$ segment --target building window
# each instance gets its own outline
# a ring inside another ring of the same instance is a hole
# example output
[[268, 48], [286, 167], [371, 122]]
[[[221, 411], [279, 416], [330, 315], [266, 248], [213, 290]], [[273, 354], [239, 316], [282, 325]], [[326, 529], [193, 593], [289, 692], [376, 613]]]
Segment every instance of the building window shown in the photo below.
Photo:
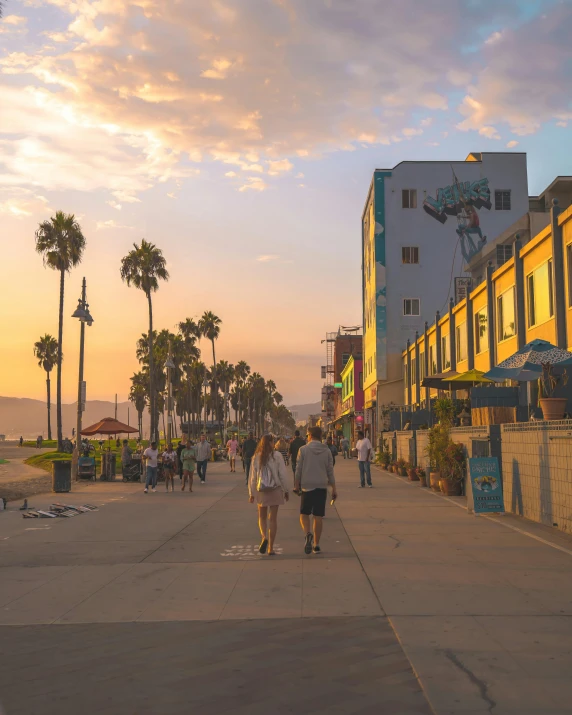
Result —
[[478, 354], [487, 350], [488, 348], [488, 314], [487, 307], [484, 307], [477, 312], [474, 317], [475, 321], [475, 339], [476, 353]]
[[527, 276], [527, 301], [528, 327], [543, 323], [554, 316], [552, 271], [552, 260], [548, 260]]
[[568, 274], [568, 303], [569, 307], [572, 307], [572, 244], [568, 244], [566, 248], [566, 254]]
[[441, 336], [442, 358], [442, 367], [443, 371], [451, 367], [450, 354], [450, 347], [449, 334]]
[[402, 264], [419, 264], [419, 248], [415, 246], [411, 247], [402, 247]]
[[416, 361], [413, 357], [411, 360], [411, 385], [416, 384]]
[[419, 377], [421, 383], [425, 378], [425, 353], [421, 352], [419, 356]]
[[467, 359], [467, 329], [466, 322], [464, 322], [457, 326], [456, 327], [456, 357], [457, 363]]
[[513, 286], [497, 298], [497, 333], [498, 343], [516, 335], [515, 304], [515, 292]]
[[363, 390], [363, 372], [360, 372], [359, 375], [359, 389], [362, 390]]
[[342, 353], [342, 366], [344, 367], [347, 363], [349, 361], [350, 355], [349, 353]]
[[417, 189], [402, 189], [402, 208], [407, 209], [413, 209], [417, 208]]
[[497, 261], [497, 265], [500, 266], [512, 258], [513, 254], [513, 244], [507, 244], [505, 245], [500, 245], [496, 247]]
[[511, 211], [511, 190], [495, 190], [495, 210], [504, 210]]
[[403, 312], [404, 316], [420, 316], [420, 300], [415, 298], [411, 298], [409, 299], [404, 299], [403, 304]]
[[429, 371], [429, 375], [433, 375], [437, 373], [437, 366], [435, 356], [435, 346], [430, 344], [429, 349], [429, 363], [428, 367]]

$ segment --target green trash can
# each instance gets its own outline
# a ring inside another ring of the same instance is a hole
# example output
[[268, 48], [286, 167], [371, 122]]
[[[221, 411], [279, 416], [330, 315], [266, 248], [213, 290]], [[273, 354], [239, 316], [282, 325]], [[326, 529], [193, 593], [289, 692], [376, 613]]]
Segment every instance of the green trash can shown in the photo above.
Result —
[[71, 460], [62, 461], [58, 460], [54, 460], [52, 463], [52, 491], [56, 493], [63, 493], [71, 491], [71, 471], [72, 465]]

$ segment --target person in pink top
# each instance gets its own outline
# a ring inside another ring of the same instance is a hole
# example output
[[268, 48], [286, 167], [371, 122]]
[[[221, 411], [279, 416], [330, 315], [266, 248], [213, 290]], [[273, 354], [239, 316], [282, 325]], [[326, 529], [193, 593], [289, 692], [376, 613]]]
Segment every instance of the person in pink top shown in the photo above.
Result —
[[239, 444], [235, 436], [232, 436], [228, 441], [226, 446], [229, 457], [230, 463], [230, 472], [236, 472], [236, 458], [239, 447]]

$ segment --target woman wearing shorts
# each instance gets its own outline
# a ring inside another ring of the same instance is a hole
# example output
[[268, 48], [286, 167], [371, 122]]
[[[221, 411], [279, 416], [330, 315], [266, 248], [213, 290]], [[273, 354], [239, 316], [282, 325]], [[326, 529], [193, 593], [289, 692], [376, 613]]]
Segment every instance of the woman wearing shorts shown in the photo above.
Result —
[[174, 476], [176, 468], [176, 462], [177, 456], [171, 444], [169, 444], [166, 450], [163, 452], [162, 457], [163, 472], [165, 479], [166, 487], [166, 491], [169, 492], [169, 481], [171, 484], [173, 493], [174, 491]]
[[188, 480], [189, 484], [189, 491], [192, 492], [193, 482], [193, 477], [196, 465], [196, 450], [191, 441], [189, 440], [188, 444], [182, 449], [181, 456], [183, 467], [183, 478], [182, 491], [184, 491]]
[[274, 449], [274, 441], [272, 435], [264, 435], [260, 441], [255, 453], [250, 471], [249, 488], [249, 502], [254, 504], [255, 498], [258, 505], [258, 523], [262, 540], [259, 547], [259, 552], [263, 555], [268, 549], [268, 555], [275, 555], [274, 547], [277, 530], [277, 517], [279, 506], [289, 499], [289, 492], [287, 484], [287, 470], [282, 455]]

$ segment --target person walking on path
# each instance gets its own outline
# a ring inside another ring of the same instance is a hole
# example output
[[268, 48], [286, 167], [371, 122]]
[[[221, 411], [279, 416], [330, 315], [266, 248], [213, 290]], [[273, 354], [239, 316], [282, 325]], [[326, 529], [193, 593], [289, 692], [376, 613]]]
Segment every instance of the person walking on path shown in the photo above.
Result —
[[[320, 541], [327, 497], [327, 486], [331, 486], [333, 500], [337, 499], [337, 493], [334, 474], [332, 453], [328, 446], [322, 443], [322, 431], [320, 427], [314, 427], [309, 430], [310, 441], [299, 450], [295, 476], [295, 490], [301, 494], [300, 522], [305, 535], [305, 543], [304, 550], [306, 554], [321, 552]], [[313, 516], [313, 529], [310, 525], [310, 516]]]
[[257, 443], [254, 437], [253, 432], [250, 432], [248, 438], [243, 442], [242, 449], [242, 458], [245, 466], [246, 478], [246, 484], [249, 485], [249, 480], [251, 468], [252, 460], [255, 454], [257, 447]]
[[258, 550], [262, 555], [268, 550], [268, 555], [275, 555], [274, 548], [277, 530], [277, 519], [279, 506], [289, 499], [289, 492], [287, 484], [287, 473], [284, 460], [280, 452], [274, 449], [274, 440], [272, 435], [264, 435], [258, 444], [250, 471], [249, 488], [249, 502], [254, 503], [255, 497], [258, 505], [258, 524], [262, 539]]
[[[183, 435], [176, 449], [177, 459], [178, 472], [180, 480], [182, 481], [183, 475], [183, 467], [181, 455], [183, 450], [186, 446], [187, 442], [186, 437]], [[189, 443], [190, 445], [190, 438]]]
[[295, 475], [297, 460], [300, 448], [306, 444], [305, 440], [300, 436], [300, 431], [296, 429], [294, 438], [291, 442], [289, 446], [289, 454], [291, 459], [292, 469]]
[[156, 442], [152, 441], [149, 447], [144, 451], [143, 456], [146, 460], [146, 479], [144, 493], [148, 493], [150, 484], [152, 488], [152, 492], [156, 492], [158, 460], [158, 451]]
[[182, 462], [183, 476], [182, 491], [184, 491], [188, 480], [189, 484], [189, 492], [192, 492], [194, 472], [197, 462], [196, 453], [196, 449], [192, 444], [191, 440], [189, 440], [188, 444], [183, 447], [180, 458]]
[[331, 437], [327, 437], [327, 445], [330, 450], [332, 454], [333, 460], [333, 464], [335, 467], [336, 457], [338, 454], [338, 450]]
[[341, 449], [343, 454], [343, 458], [346, 459], [351, 459], [350, 446], [350, 442], [348, 438], [344, 437], [341, 441]]
[[176, 469], [176, 464], [177, 456], [172, 444], [169, 444], [161, 455], [162, 459], [162, 463], [163, 473], [165, 477], [166, 489], [167, 493], [169, 490], [169, 482], [171, 483], [172, 491], [174, 493], [174, 477]]
[[358, 462], [360, 478], [360, 488], [365, 488], [366, 479], [369, 488], [372, 488], [370, 458], [371, 460], [372, 446], [370, 440], [365, 436], [363, 431], [358, 431], [358, 441], [356, 445], [358, 456]]
[[288, 465], [289, 445], [283, 437], [279, 437], [275, 445], [275, 449], [280, 452], [283, 458], [286, 465]]
[[228, 441], [226, 446], [229, 457], [230, 465], [230, 469], [231, 473], [236, 471], [236, 458], [239, 446], [238, 440], [233, 436]]
[[206, 439], [206, 435], [204, 433], [200, 435], [200, 440], [196, 447], [197, 472], [201, 484], [205, 484], [206, 477], [207, 465], [208, 461], [211, 457], [211, 447], [209, 443]]

